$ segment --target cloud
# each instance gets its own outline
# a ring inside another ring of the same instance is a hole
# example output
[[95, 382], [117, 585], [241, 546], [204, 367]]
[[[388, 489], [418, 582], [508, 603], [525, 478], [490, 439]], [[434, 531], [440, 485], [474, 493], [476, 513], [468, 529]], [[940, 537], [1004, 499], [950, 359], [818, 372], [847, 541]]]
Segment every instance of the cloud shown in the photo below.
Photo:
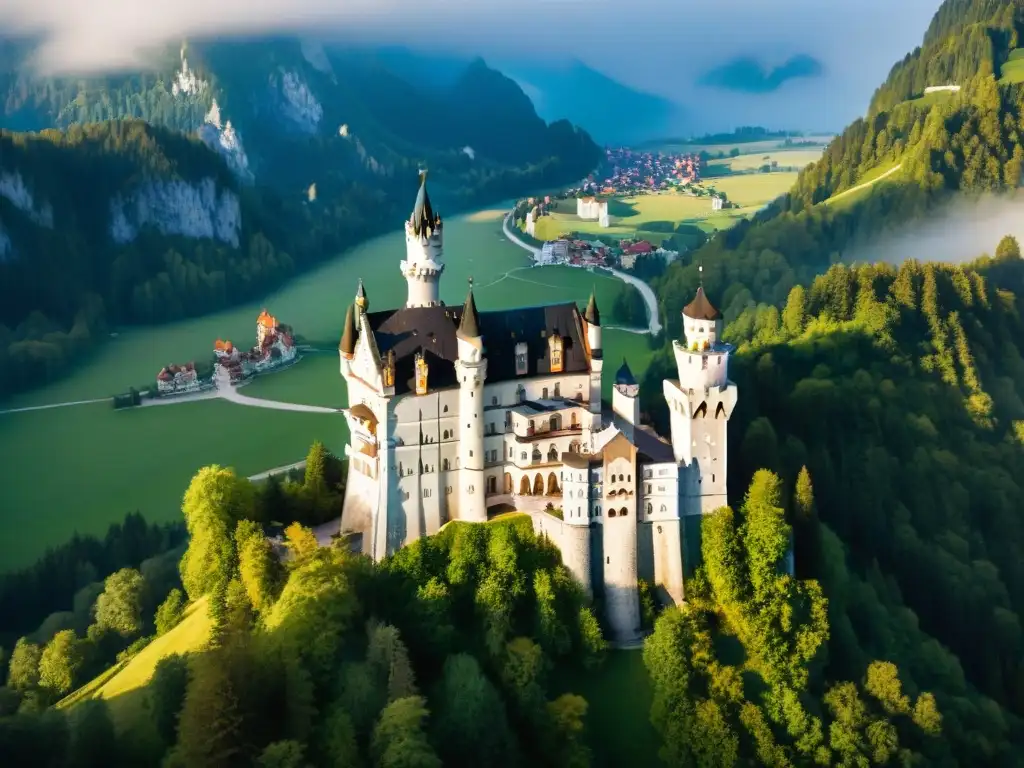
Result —
[[1019, 194], [1011, 197], [985, 195], [977, 198], [957, 197], [931, 214], [926, 220], [914, 223], [897, 233], [873, 238], [844, 252], [843, 259], [850, 262], [884, 262], [898, 264], [907, 259], [960, 263], [973, 260], [985, 253], [993, 255], [1001, 237], [1010, 233], [1024, 243], [1024, 195]]
[[699, 79], [698, 84], [703, 86], [750, 93], [764, 93], [774, 91], [790, 80], [798, 78], [820, 77], [825, 71], [823, 64], [813, 57], [802, 53], [791, 58], [779, 66], [769, 70], [751, 57], [738, 57], [707, 72]]
[[[196, 40], [234, 35], [307, 34], [462, 53], [492, 58], [553, 59], [577, 58], [629, 86], [683, 103], [700, 102], [704, 113], [721, 111], [759, 115], [762, 123], [814, 110], [824, 124], [844, 123], [863, 110], [871, 93], [893, 64], [918, 43], [940, 0], [772, 0], [717, 0], [711, 4], [673, 0], [631, 0], [627, 8], [618, 0], [521, 0], [512, 4], [491, 0], [0, 0], [0, 29], [4, 35], [31, 35], [41, 41], [34, 61], [47, 73], [105, 72], [141, 66], [166, 45], [176, 46], [184, 39]], [[753, 56], [760, 61], [785, 61], [802, 53], [824, 65], [826, 76], [802, 80], [804, 92], [795, 96], [791, 87], [766, 94], [780, 102], [764, 103], [764, 95], [721, 91], [707, 104], [708, 90], [695, 86], [708, 63]]]

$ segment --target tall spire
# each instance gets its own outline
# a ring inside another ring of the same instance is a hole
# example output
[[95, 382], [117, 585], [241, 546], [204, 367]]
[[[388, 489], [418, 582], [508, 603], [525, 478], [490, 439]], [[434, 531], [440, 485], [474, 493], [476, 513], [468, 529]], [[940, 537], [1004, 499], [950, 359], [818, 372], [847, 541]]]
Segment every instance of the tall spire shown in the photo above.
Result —
[[359, 278], [357, 291], [355, 301], [356, 306], [363, 311], [368, 311], [368, 300], [366, 295], [362, 278]]
[[354, 355], [357, 336], [355, 321], [355, 312], [354, 305], [349, 305], [346, 314], [343, 329], [343, 333], [339, 345], [339, 349], [346, 357], [350, 358]]
[[473, 280], [471, 276], [469, 279], [469, 288], [464, 305], [459, 327], [459, 331], [464, 337], [475, 338], [480, 336], [479, 327], [479, 316], [477, 310], [473, 293]]
[[584, 317], [589, 324], [599, 326], [600, 324], [600, 315], [596, 300], [596, 290], [591, 293]]
[[439, 228], [441, 224], [440, 216], [435, 213], [432, 207], [426, 187], [427, 170], [421, 170], [419, 176], [420, 184], [410, 222], [415, 234], [430, 236], [434, 230]]

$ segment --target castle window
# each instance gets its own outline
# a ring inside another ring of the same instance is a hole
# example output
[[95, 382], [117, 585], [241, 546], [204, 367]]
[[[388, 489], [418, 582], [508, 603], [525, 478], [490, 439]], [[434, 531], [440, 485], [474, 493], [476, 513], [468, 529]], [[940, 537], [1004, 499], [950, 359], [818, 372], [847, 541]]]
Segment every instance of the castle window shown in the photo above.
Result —
[[449, 410], [448, 405], [444, 405], [443, 410], [444, 413], [447, 413]]
[[448, 430], [444, 430], [443, 433], [443, 439], [446, 440], [449, 438], [449, 432]]
[[473, 457], [473, 451], [471, 450], [469, 450], [469, 457]]
[[521, 452], [521, 461], [526, 461], [527, 459], [527, 454], [524, 450], [524, 452]]
[[526, 342], [520, 342], [515, 346], [516, 375], [525, 375], [528, 371], [527, 348]]
[[646, 513], [649, 515], [653, 513], [653, 508], [652, 504], [648, 503], [646, 506]]
[[660, 535], [662, 532], [662, 526], [658, 525], [660, 526], [657, 526], [657, 531]]
[[613, 518], [616, 517], [617, 513], [614, 509], [610, 509], [608, 515], [609, 518]]
[[450, 468], [450, 463], [448, 459], [443, 459], [443, 470], [448, 471]]
[[497, 405], [498, 403], [498, 398], [496, 397], [492, 397], [492, 405]]
[[715, 474], [712, 474], [712, 479], [711, 477], [713, 484], [715, 481]]
[[650, 494], [652, 493], [652, 486], [649, 484], [646, 485], [645, 493]]
[[446, 488], [446, 494], [450, 495], [452, 492], [452, 488], [453, 487], [449, 486], [447, 487]]
[[399, 476], [405, 475], [404, 474], [404, 470], [402, 462], [399, 462], [399, 466], [398, 470]]
[[708, 361], [706, 356], [705, 356], [703, 357], [702, 358], [702, 370], [707, 370], [708, 366]]
[[472, 485], [471, 484], [468, 488], [468, 492], [470, 495], [474, 494], [475, 490], [475, 487]]
[[554, 397], [558, 398], [559, 396], [560, 398], [560, 385], [561, 384], [557, 383], [554, 386]]
[[629, 515], [628, 514], [628, 512], [626, 508], [622, 508], [619, 512], [619, 516], [621, 517]]
[[410, 496], [409, 492], [405, 491], [404, 493], [403, 491], [403, 499], [404, 501], [408, 501]]
[[551, 372], [561, 372], [563, 369], [563, 341], [562, 337], [556, 334], [552, 334], [549, 339], [549, 350], [550, 368]]
[[610, 556], [608, 557], [606, 557], [606, 564], [610, 564]]
[[601, 507], [599, 506], [598, 505], [595, 509], [595, 514], [596, 516], [600, 516], [601, 514]]
[[[663, 504], [660, 509], [661, 512], [666, 512], [667, 510], [667, 506]], [[660, 526], [659, 528], [659, 533], [660, 531]]]

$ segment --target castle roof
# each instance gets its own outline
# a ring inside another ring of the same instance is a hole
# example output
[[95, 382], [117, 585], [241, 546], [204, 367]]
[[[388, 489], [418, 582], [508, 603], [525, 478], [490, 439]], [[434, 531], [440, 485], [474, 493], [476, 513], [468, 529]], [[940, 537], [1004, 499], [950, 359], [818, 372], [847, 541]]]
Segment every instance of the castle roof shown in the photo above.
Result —
[[692, 319], [700, 319], [709, 321], [718, 319], [720, 315], [718, 311], [707, 298], [702, 285], [698, 287], [694, 300], [684, 307], [683, 314]]
[[470, 287], [465, 301], [459, 326], [459, 332], [465, 337], [475, 338], [480, 336], [479, 325], [479, 317], [474, 298], [472, 287], [472, 280], [470, 280]]
[[615, 385], [625, 385], [630, 386], [638, 384], [637, 383], [624, 357], [622, 365], [616, 374], [615, 381]]
[[339, 346], [339, 350], [343, 353], [350, 356], [354, 354], [357, 337], [354, 316], [354, 306], [350, 304], [347, 309], [343, 327], [343, 331]]
[[441, 222], [440, 216], [434, 213], [426, 187], [427, 171], [420, 171], [420, 185], [410, 220], [414, 233], [418, 235], [429, 234], [440, 226]]
[[[582, 337], [582, 318], [574, 302], [561, 304], [477, 313], [478, 335], [483, 338], [488, 365], [487, 384], [549, 374], [550, 364], [548, 337], [555, 333], [563, 337], [563, 373], [584, 373], [590, 369]], [[395, 394], [414, 391], [414, 356], [421, 352], [429, 367], [430, 389], [458, 385], [454, 367], [458, 357], [457, 334], [465, 308], [432, 306], [428, 307], [406, 307], [369, 313], [367, 318], [381, 353], [393, 352], [395, 359]], [[527, 373], [519, 377], [516, 372], [515, 347], [519, 342], [527, 345]]]
[[590, 296], [584, 317], [589, 324], [600, 326], [600, 315], [596, 300], [596, 296], [593, 291]]

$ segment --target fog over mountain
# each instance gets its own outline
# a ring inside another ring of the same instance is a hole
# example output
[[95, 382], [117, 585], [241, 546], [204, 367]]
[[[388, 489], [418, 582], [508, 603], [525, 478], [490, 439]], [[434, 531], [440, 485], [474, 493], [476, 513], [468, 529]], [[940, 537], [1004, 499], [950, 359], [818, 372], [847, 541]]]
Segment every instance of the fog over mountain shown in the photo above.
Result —
[[[686, 105], [690, 130], [724, 130], [741, 123], [812, 130], [838, 129], [864, 110], [873, 89], [896, 60], [915, 47], [939, 0], [905, 0], [899, 4], [880, 0], [776, 0], [720, 0], [714, 3], [678, 3], [667, 0], [635, 0], [627, 6], [611, 0], [528, 0], [510, 5], [493, 0], [429, 2], [406, 0], [161, 0], [94, 0], [88, 3], [70, 3], [65, 0], [0, 0], [0, 28], [6, 34], [35, 36], [41, 41], [34, 61], [45, 72], [75, 72], [138, 68], [154, 50], [187, 38], [286, 33], [318, 35], [496, 58], [536, 65], [575, 59], [627, 86]], [[705, 77], [707, 73], [741, 60], [770, 74], [794, 59], [819, 62], [822, 71], [779, 81], [771, 88], [736, 88]]]

